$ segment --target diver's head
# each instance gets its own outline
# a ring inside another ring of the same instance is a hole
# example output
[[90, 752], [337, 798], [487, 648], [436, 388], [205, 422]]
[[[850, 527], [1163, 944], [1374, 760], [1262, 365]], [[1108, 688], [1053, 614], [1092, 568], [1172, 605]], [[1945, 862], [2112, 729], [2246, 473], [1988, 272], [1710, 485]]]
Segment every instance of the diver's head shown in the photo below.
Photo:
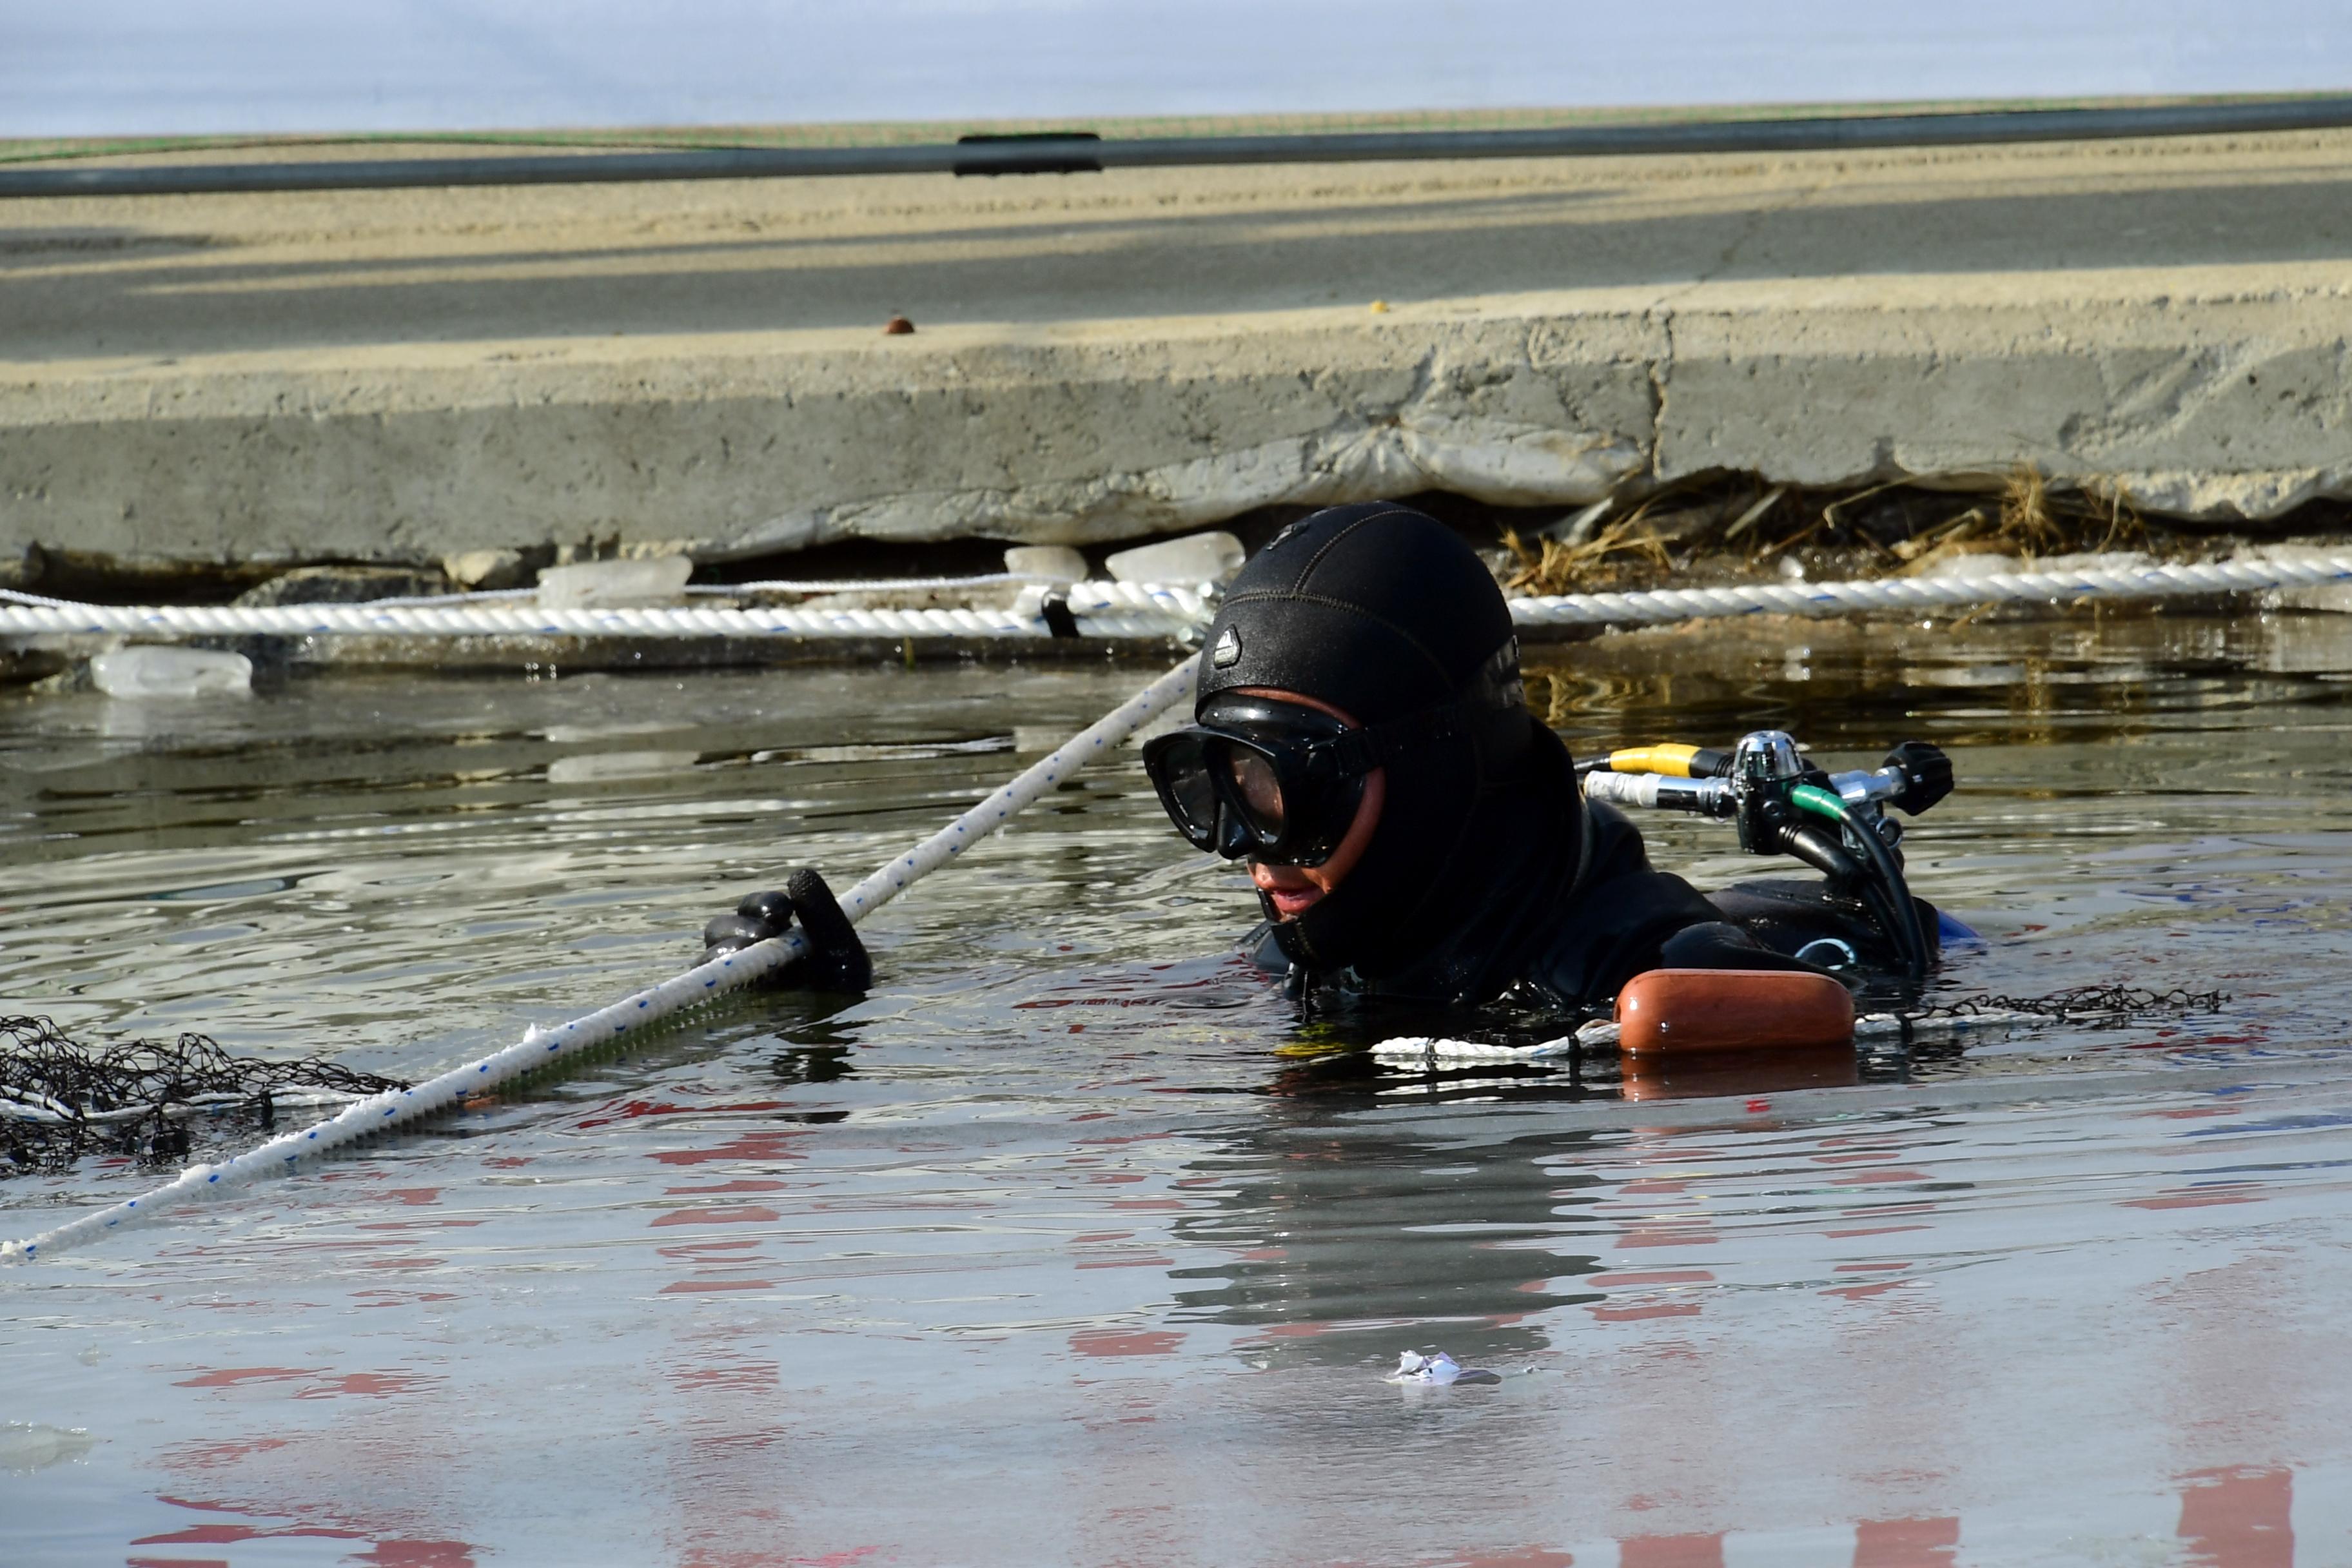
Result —
[[1406, 964], [1444, 933], [1429, 930], [1424, 905], [1462, 859], [1466, 832], [1482, 794], [1525, 754], [1531, 731], [1520, 692], [1517, 646], [1507, 608], [1491, 573], [1459, 537], [1426, 515], [1390, 502], [1328, 508], [1283, 531], [1234, 580], [1205, 639], [1193, 727], [1152, 741], [1145, 759], [1172, 819], [1196, 847], [1250, 862], [1262, 900], [1289, 956], [1318, 969], [1353, 965], [1369, 973]]

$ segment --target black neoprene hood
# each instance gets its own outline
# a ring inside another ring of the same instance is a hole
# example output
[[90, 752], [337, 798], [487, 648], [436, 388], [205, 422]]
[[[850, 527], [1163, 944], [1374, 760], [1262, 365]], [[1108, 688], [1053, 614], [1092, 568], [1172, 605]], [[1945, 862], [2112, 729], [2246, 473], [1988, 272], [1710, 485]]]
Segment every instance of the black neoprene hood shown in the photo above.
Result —
[[1516, 638], [1501, 589], [1475, 551], [1433, 518], [1395, 503], [1364, 503], [1324, 510], [1283, 531], [1234, 580], [1202, 651], [1197, 716], [1222, 693], [1250, 687], [1317, 698], [1367, 727], [1451, 706], [1466, 717], [1458, 740], [1417, 748], [1384, 763], [1384, 805], [1367, 848], [1339, 887], [1273, 932], [1290, 960], [1316, 971], [1352, 966], [1368, 976], [1410, 963], [1455, 926], [1457, 912], [1484, 896], [1489, 868], [1527, 849], [1498, 831], [1488, 808], [1496, 784], [1520, 772], [1536, 727], [1519, 700]]
[[1455, 699], [1514, 636], [1503, 595], [1485, 564], [1454, 532], [1423, 513], [1393, 503], [1371, 502], [1327, 509], [1286, 529], [1248, 563], [1232, 584], [1204, 643], [1195, 713], [1216, 693], [1239, 688], [1276, 689], [1318, 698], [1369, 725]]

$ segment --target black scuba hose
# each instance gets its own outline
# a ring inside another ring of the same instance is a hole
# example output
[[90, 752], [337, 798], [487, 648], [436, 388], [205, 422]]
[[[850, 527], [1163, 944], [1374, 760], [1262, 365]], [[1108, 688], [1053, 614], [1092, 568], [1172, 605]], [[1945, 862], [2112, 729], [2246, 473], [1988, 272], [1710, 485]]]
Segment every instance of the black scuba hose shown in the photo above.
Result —
[[1865, 894], [1865, 903], [1874, 903], [1866, 894], [1878, 893], [1889, 907], [1872, 911], [1903, 955], [1907, 978], [1924, 979], [1930, 960], [1927, 940], [1906, 878], [1890, 847], [1874, 831], [1855, 818], [1839, 796], [1816, 785], [1798, 784], [1789, 793], [1791, 804], [1820, 816], [1831, 817], [1851, 830], [1850, 839], [1858, 841], [1876, 877]]

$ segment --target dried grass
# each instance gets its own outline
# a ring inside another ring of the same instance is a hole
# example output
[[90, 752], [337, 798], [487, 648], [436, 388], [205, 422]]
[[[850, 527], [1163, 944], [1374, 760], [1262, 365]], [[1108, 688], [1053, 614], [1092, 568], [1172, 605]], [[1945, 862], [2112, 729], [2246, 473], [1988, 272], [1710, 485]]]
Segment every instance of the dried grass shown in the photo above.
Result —
[[[1515, 591], [1548, 595], [1659, 584], [1703, 557], [1743, 561], [1751, 572], [1800, 547], [1869, 552], [1887, 569], [1908, 576], [1932, 573], [1958, 556], [1993, 552], [2028, 562], [2055, 554], [2132, 547], [2147, 542], [2147, 526], [2121, 487], [2109, 481], [2057, 489], [2033, 465], [2021, 463], [2001, 479], [1998, 499], [1926, 489], [1916, 476], [1840, 494], [1809, 496], [1793, 487], [1691, 482], [1655, 491], [1625, 515], [1606, 521], [1608, 503], [1594, 506], [1528, 538], [1507, 529], [1501, 537], [1512, 558], [1507, 585]], [[1993, 476], [1944, 476], [1943, 479], [1972, 479], [1990, 487]]]

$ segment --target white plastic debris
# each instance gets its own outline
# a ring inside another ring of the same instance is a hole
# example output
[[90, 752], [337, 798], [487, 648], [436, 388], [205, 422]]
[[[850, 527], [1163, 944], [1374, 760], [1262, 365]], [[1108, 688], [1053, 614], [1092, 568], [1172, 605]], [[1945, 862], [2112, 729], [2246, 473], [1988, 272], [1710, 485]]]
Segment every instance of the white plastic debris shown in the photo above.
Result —
[[683, 555], [647, 559], [590, 562], [543, 570], [539, 575], [537, 604], [542, 609], [593, 608], [675, 604], [683, 600], [685, 587], [693, 569], [691, 561]]
[[1399, 1366], [1384, 1381], [1409, 1386], [1448, 1386], [1455, 1384], [1498, 1384], [1503, 1380], [1498, 1373], [1486, 1369], [1461, 1367], [1446, 1352], [1439, 1351], [1426, 1356], [1412, 1351], [1401, 1352]]
[[252, 664], [245, 656], [230, 652], [162, 646], [131, 646], [96, 655], [89, 663], [92, 680], [100, 691], [117, 698], [182, 698], [217, 693], [240, 693], [251, 690]]
[[1129, 583], [1192, 584], [1227, 581], [1239, 572], [1247, 556], [1239, 540], [1229, 532], [1211, 531], [1145, 545], [1111, 554], [1105, 563], [1116, 581]]
[[1065, 584], [1085, 581], [1090, 574], [1083, 553], [1068, 546], [1014, 546], [1003, 551], [1004, 569], [1008, 574]]

